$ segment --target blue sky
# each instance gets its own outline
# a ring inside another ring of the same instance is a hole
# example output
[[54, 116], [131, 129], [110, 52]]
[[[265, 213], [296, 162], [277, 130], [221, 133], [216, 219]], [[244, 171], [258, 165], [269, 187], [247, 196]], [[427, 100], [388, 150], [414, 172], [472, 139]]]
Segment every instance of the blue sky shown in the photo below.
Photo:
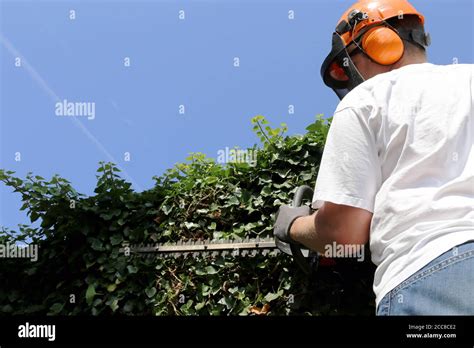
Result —
[[[320, 80], [319, 67], [329, 51], [331, 34], [340, 16], [353, 2], [340, 0], [285, 0], [129, 1], [24, 1], [0, 0], [0, 168], [14, 170], [22, 178], [29, 171], [47, 178], [57, 173], [71, 181], [79, 192], [91, 195], [96, 183], [95, 173], [100, 160], [117, 162], [137, 190], [149, 189], [153, 183], [152, 178], [185, 159], [189, 152], [203, 152], [215, 158], [219, 150], [235, 146], [244, 148], [258, 142], [250, 127], [250, 118], [262, 113], [274, 124], [287, 122], [290, 134], [300, 133], [320, 112], [329, 117], [337, 106], [338, 98]], [[436, 64], [468, 63], [473, 63], [473, 0], [412, 0], [413, 5], [426, 16], [433, 43], [429, 51], [429, 61]], [[28, 221], [24, 212], [20, 212], [20, 197], [0, 184], [0, 224], [11, 228]], [[95, 103], [95, 118], [56, 116], [55, 102], [63, 101]], [[294, 11], [294, 19], [287, 18], [290, 10]], [[289, 113], [289, 105], [294, 105], [294, 114]], [[130, 153], [130, 161], [125, 161], [125, 153]], [[14, 160], [19, 151], [22, 161]], [[123, 64], [128, 56], [131, 66]], [[184, 114], [180, 114], [180, 105], [184, 105]], [[234, 66], [236, 56], [241, 66]]]

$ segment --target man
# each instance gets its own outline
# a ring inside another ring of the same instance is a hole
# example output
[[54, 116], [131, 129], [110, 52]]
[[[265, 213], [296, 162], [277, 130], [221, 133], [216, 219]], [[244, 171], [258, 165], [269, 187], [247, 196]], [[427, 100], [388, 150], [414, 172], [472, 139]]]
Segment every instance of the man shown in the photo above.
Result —
[[425, 51], [431, 40], [424, 30], [424, 18], [407, 0], [361, 0], [353, 5], [342, 17], [333, 36], [333, 49], [321, 68], [324, 81], [342, 99], [335, 112], [320, 165], [312, 206], [317, 211], [312, 215], [309, 207], [281, 206], [273, 232], [281, 240], [302, 245], [322, 253], [329, 244], [364, 244], [370, 241], [372, 260], [377, 266], [373, 288], [376, 295], [377, 315], [415, 315], [474, 314], [474, 297], [472, 291], [474, 284], [474, 138], [473, 101], [474, 80], [473, 65], [438, 66], [427, 63]]

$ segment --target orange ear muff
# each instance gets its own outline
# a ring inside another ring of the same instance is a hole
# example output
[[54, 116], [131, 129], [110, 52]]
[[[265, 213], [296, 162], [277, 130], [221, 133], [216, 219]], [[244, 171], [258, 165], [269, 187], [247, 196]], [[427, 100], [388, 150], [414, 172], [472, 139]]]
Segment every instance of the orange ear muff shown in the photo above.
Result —
[[403, 55], [404, 51], [404, 45], [402, 40], [398, 34], [392, 29], [385, 27], [376, 27], [365, 33], [362, 39], [362, 48], [369, 57], [377, 63], [383, 65], [392, 65], [399, 61]]

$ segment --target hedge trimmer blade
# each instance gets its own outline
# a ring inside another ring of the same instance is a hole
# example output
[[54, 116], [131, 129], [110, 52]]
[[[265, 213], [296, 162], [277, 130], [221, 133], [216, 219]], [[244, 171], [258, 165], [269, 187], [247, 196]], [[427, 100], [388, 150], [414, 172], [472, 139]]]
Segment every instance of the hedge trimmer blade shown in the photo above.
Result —
[[[131, 255], [152, 255], [168, 257], [194, 256], [192, 257], [225, 255], [240, 256], [256, 256], [257, 254], [266, 255], [275, 255], [281, 252], [292, 255], [290, 248], [283, 248], [275, 243], [274, 238], [257, 238], [253, 239], [248, 238], [244, 239], [222, 240], [206, 240], [182, 242], [171, 244], [141, 245], [129, 245], [125, 244], [121, 251], [124, 252], [128, 249]], [[311, 254], [308, 250], [303, 250], [303, 254], [306, 258]]]
[[[124, 244], [120, 251], [134, 255], [172, 257], [176, 258], [190, 255], [194, 257], [226, 255], [239, 256], [273, 255], [277, 254], [281, 252], [292, 256], [295, 261], [306, 274], [310, 275], [312, 271], [318, 264], [318, 253], [304, 248], [300, 245], [286, 243], [277, 239], [269, 238], [260, 239], [258, 237], [254, 239], [214, 240], [188, 241], [186, 242], [180, 241], [174, 244], [140, 245], [132, 245]], [[308, 186], [299, 186], [296, 192], [293, 201], [293, 207], [301, 206], [304, 199], [311, 199], [314, 191]], [[306, 258], [309, 258], [311, 262], [307, 262]]]

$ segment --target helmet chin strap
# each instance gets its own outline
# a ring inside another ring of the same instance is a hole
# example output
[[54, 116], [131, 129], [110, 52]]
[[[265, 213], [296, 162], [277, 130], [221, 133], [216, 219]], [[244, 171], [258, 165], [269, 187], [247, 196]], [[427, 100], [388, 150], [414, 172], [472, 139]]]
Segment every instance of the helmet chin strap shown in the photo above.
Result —
[[[361, 83], [365, 81], [357, 69], [349, 55], [349, 54], [340, 34], [334, 31], [332, 39], [332, 49], [330, 53], [324, 61], [321, 67], [321, 75], [325, 84], [332, 89], [340, 99], [343, 99], [347, 93]], [[331, 75], [331, 65], [335, 62], [337, 62], [338, 67], [344, 70], [346, 76], [346, 80], [338, 79]]]
[[[348, 92], [349, 92], [356, 87], [362, 83], [366, 81], [366, 80], [362, 75], [358, 69], [350, 54], [348, 53], [347, 57], [343, 58], [348, 60], [343, 64], [347, 64], [347, 70], [351, 72], [349, 73], [348, 74], [349, 79], [348, 88]], [[365, 55], [366, 57], [372, 61], [370, 58], [358, 44], [354, 42], [357, 48], [355, 49], [359, 49], [361, 53]], [[341, 97], [336, 91], [341, 101], [345, 95]]]
[[365, 81], [364, 77], [361, 75], [351, 58], [351, 65], [348, 69], [351, 71], [349, 75], [349, 81], [348, 85], [346, 89], [342, 89], [332, 88], [333, 90], [339, 98], [341, 100], [353, 89]]

